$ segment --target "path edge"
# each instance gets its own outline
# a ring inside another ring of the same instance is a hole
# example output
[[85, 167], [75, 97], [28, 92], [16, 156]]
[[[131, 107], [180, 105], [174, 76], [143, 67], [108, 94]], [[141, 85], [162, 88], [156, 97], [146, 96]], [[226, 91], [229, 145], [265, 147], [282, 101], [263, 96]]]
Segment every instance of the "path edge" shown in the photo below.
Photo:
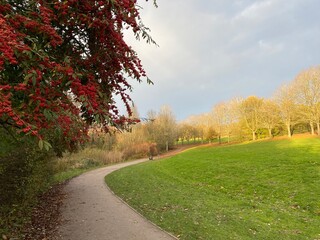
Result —
[[[138, 164], [142, 163], [144, 162], [140, 162], [129, 166], [125, 166], [116, 170], [105, 175], [103, 181], [104, 179], [104, 185], [108, 191], [109, 191], [118, 199], [125, 205], [127, 206], [141, 217], [149, 223], [151, 224], [163, 232], [167, 234], [173, 238], [177, 240], [179, 240], [179, 238], [178, 238], [171, 233], [170, 233], [163, 229], [159, 226], [154, 223], [150, 220], [148, 219], [143, 215], [131, 206], [125, 201], [122, 198], [115, 194], [107, 184], [105, 180], [105, 178], [106, 176], [123, 168], [132, 166]], [[148, 160], [144, 161], [147, 162], [147, 161]]]

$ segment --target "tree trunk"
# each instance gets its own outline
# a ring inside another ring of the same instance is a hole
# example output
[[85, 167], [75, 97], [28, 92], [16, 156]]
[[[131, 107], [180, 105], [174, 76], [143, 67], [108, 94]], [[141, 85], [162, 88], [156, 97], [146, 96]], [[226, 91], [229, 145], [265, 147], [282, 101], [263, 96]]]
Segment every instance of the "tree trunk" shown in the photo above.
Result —
[[320, 122], [317, 122], [317, 133], [320, 137]]
[[291, 130], [291, 125], [289, 124], [287, 124], [287, 128], [288, 136], [290, 139], [292, 137]]
[[269, 136], [271, 138], [273, 138], [272, 132], [272, 128], [268, 128]]
[[314, 129], [314, 125], [312, 121], [311, 120], [309, 124], [310, 124], [311, 131], [311, 135], [315, 135]]
[[219, 134], [218, 138], [219, 140], [219, 144], [221, 144], [221, 136]]
[[256, 139], [256, 132], [254, 131], [252, 131], [252, 140], [255, 141]]

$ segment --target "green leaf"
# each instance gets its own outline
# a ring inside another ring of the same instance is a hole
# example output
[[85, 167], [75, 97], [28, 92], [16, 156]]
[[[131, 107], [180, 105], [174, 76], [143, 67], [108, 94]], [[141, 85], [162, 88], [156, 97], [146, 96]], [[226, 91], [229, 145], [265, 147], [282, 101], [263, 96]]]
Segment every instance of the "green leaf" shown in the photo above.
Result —
[[70, 64], [70, 57], [66, 56], [64, 59], [64, 62], [68, 64]]
[[54, 112], [50, 111], [52, 118], [56, 120], [57, 118], [58, 120], [58, 114]]
[[34, 74], [32, 73], [30, 73], [26, 75], [24, 79], [25, 80], [24, 83], [26, 84], [29, 80]]
[[71, 85], [72, 81], [69, 81], [64, 85], [67, 86]]
[[96, 115], [94, 115], [95, 122], [100, 123], [100, 117], [97, 113]]
[[38, 144], [40, 149], [41, 150], [46, 149], [44, 150], [49, 151], [50, 149], [51, 147], [52, 149], [52, 145], [48, 142], [44, 140], [40, 139]]
[[44, 142], [41, 138], [38, 143], [38, 145], [40, 149], [41, 150], [42, 150], [44, 146]]
[[52, 115], [50, 110], [46, 109], [44, 109], [43, 113], [46, 119], [50, 121], [51, 119], [52, 121]]
[[36, 84], [36, 76], [34, 75], [32, 77], [32, 81], [34, 87]]
[[153, 81], [151, 79], [147, 78], [147, 83], [151, 85], [154, 85]]
[[49, 151], [50, 148], [52, 148], [52, 146], [49, 142], [45, 141], [43, 141], [44, 143], [44, 147], [46, 151]]
[[103, 99], [104, 97], [102, 93], [103, 92], [98, 91], [98, 93], [99, 97]]

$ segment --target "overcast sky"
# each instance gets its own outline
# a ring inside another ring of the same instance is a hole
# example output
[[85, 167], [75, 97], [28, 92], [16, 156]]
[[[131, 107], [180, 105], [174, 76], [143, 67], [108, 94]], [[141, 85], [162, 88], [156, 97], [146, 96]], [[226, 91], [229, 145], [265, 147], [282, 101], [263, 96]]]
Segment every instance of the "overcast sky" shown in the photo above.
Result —
[[140, 0], [139, 4], [143, 7], [141, 14], [144, 24], [151, 29], [151, 34], [160, 47], [149, 45], [142, 41], [138, 42], [127, 36], [129, 44], [136, 50], [149, 77], [154, 82], [153, 86], [145, 84], [133, 84], [134, 89], [131, 95], [142, 118], [150, 110], [158, 111], [162, 105], [170, 105], [178, 121], [182, 120], [191, 115], [209, 112], [213, 105], [223, 101], [227, 101], [235, 97], [246, 97], [250, 95], [255, 95], [261, 97], [271, 97], [277, 88], [293, 79], [302, 70], [312, 66], [320, 64], [320, 0], [182, 0], [157, 0], [159, 7], [155, 9], [151, 0], [147, 2]]

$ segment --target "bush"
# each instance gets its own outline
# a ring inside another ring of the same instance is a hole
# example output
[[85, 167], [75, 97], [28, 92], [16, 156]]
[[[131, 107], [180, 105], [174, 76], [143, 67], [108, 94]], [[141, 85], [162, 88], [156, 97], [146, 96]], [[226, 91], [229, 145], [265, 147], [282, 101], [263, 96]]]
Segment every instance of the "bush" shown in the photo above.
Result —
[[140, 143], [142, 144], [138, 144], [129, 146], [123, 150], [123, 155], [126, 160], [135, 159], [139, 158], [148, 157], [150, 154], [151, 149], [152, 149], [152, 153], [154, 157], [158, 153], [156, 149], [157, 148], [150, 148], [155, 144], [145, 143]]
[[10, 231], [15, 231], [21, 227], [28, 218], [31, 209], [36, 203], [37, 196], [48, 188], [51, 180], [52, 172], [52, 166], [49, 160], [53, 158], [53, 152], [40, 151], [34, 139], [27, 137], [19, 140], [15, 140], [2, 130], [0, 130], [0, 147], [1, 151], [0, 160], [0, 180], [1, 184], [0, 205], [0, 236]]

